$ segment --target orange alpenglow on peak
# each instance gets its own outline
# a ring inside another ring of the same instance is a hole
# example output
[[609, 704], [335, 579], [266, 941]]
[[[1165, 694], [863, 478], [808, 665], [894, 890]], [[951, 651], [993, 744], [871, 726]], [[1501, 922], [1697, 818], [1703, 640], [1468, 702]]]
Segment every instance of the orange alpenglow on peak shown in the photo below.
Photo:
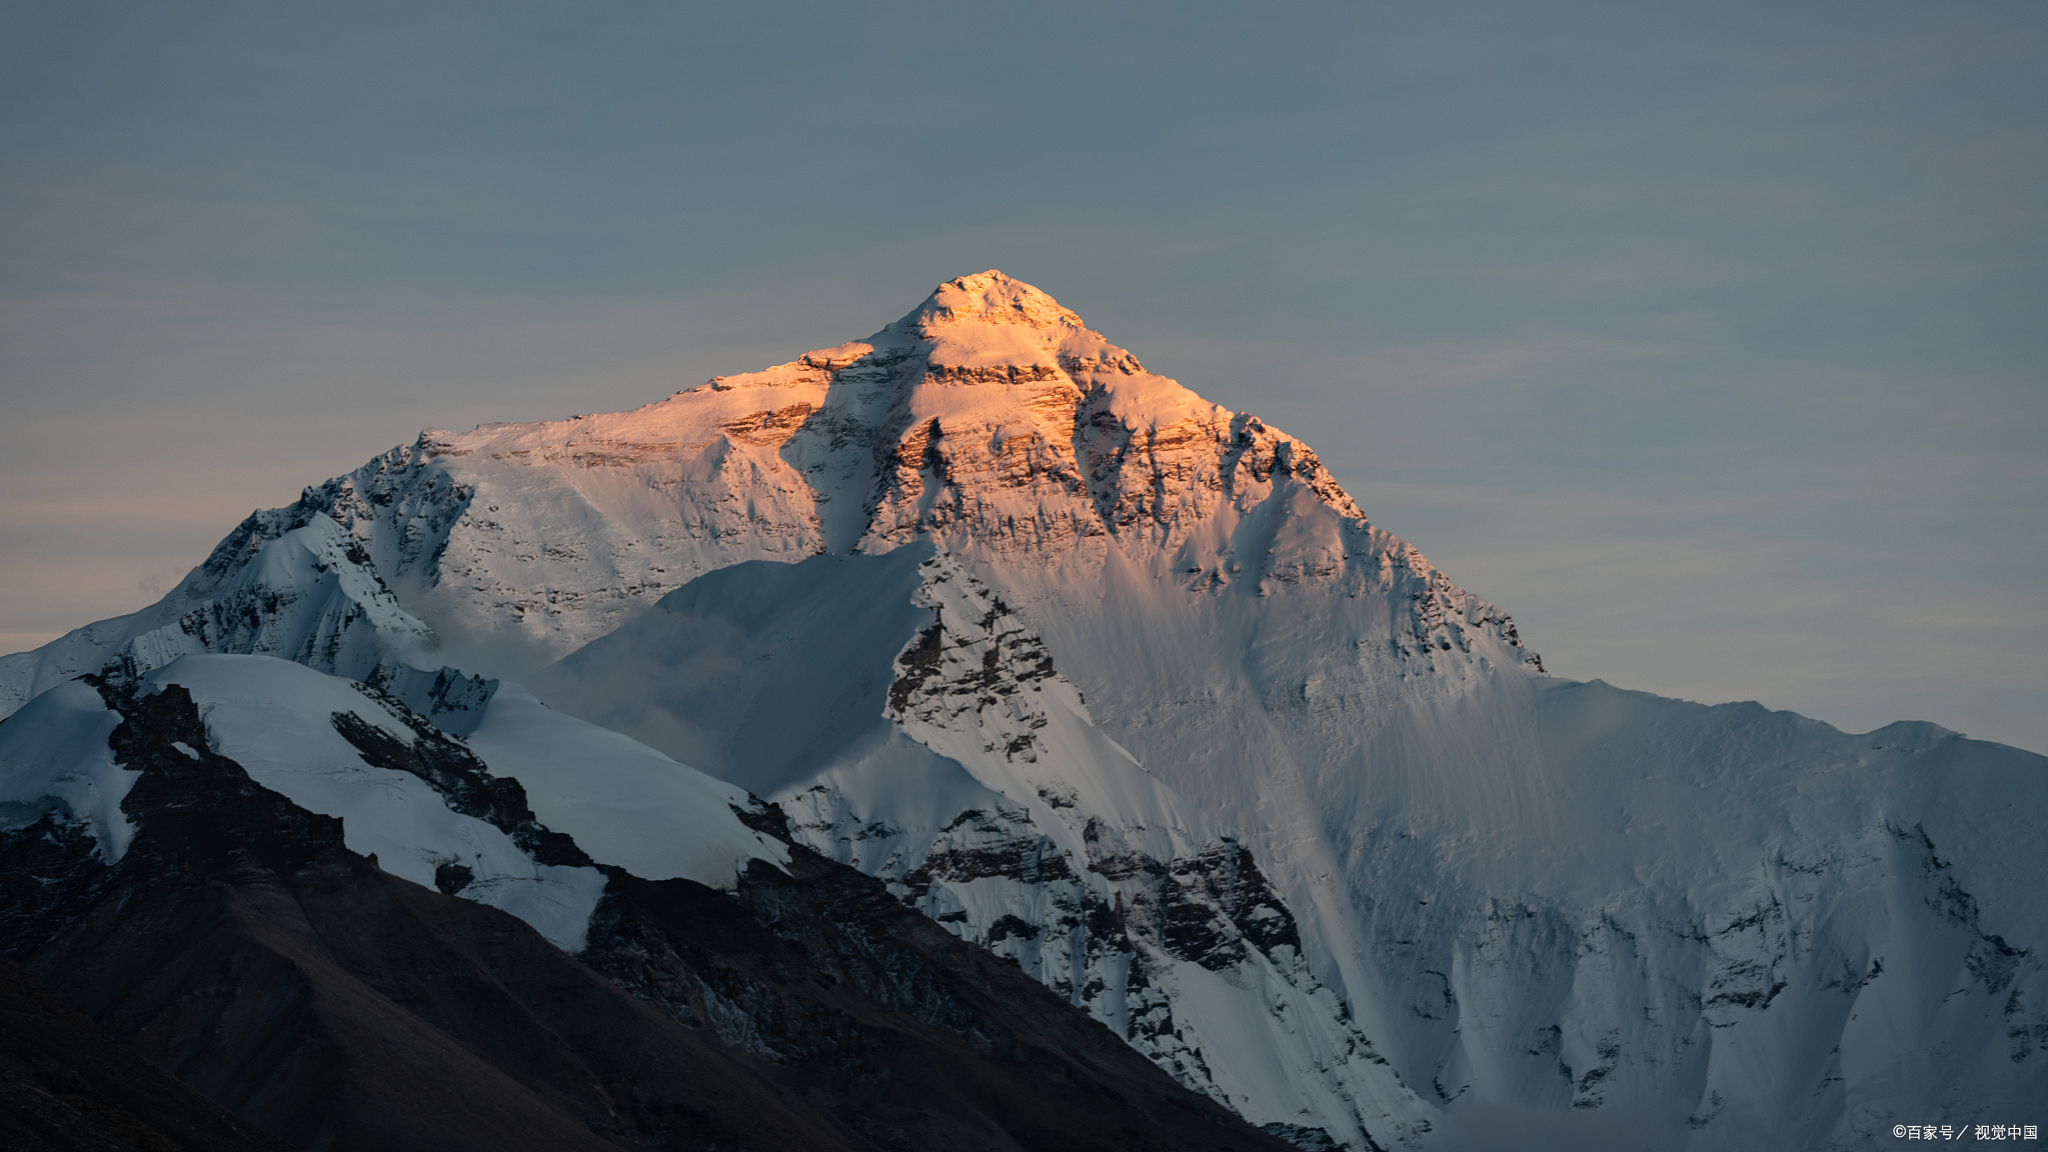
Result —
[[[989, 369], [1020, 368], [1034, 371], [1086, 365], [1126, 366], [1128, 372], [1143, 372], [1135, 357], [1089, 329], [1079, 316], [1036, 287], [991, 269], [942, 283], [912, 311], [867, 339], [811, 351], [792, 363], [767, 372], [799, 366], [835, 371], [879, 350], [921, 352], [933, 367], [974, 372]], [[718, 378], [706, 386], [712, 390], [768, 382], [760, 373]]]

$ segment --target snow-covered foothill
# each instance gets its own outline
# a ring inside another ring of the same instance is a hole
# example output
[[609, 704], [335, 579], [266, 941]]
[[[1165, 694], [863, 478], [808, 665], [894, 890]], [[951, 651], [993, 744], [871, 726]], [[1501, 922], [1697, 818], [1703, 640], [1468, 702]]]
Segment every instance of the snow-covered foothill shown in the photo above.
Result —
[[108, 708], [96, 690], [82, 682], [69, 682], [44, 692], [0, 725], [0, 832], [27, 827], [48, 816], [61, 823], [80, 825], [93, 837], [99, 857], [110, 864], [124, 855], [134, 833], [133, 824], [120, 807], [140, 773], [120, 768], [115, 762], [107, 739], [122, 720], [118, 713]]
[[455, 812], [433, 786], [416, 774], [367, 762], [363, 750], [337, 730], [336, 714], [351, 715], [407, 746], [421, 737], [407, 721], [352, 682], [271, 657], [200, 654], [181, 658], [149, 674], [148, 686], [182, 685], [198, 705], [213, 751], [240, 764], [254, 781], [314, 813], [341, 818], [348, 849], [376, 857], [382, 870], [432, 889], [443, 866], [467, 868], [472, 878], [455, 894], [507, 911], [531, 925], [554, 944], [572, 953], [581, 949], [589, 919], [607, 884], [598, 868], [538, 864], [503, 831], [485, 820]]
[[552, 830], [568, 834], [591, 856], [647, 880], [688, 879], [714, 888], [731, 889], [754, 859], [786, 866], [789, 846], [745, 825], [734, 812], [760, 810], [762, 804], [743, 788], [712, 778], [622, 734], [549, 709], [518, 685], [502, 681], [492, 694], [477, 727], [465, 742], [496, 774], [520, 780], [537, 818]]
[[[469, 743], [450, 737], [383, 692], [288, 661], [263, 656], [192, 654], [175, 660], [144, 677], [145, 692], [176, 684], [189, 692], [200, 710], [211, 750], [240, 764], [255, 782], [314, 812], [342, 819], [345, 844], [394, 875], [508, 911], [566, 950], [577, 951], [607, 880], [597, 867], [544, 862], [489, 820], [455, 810], [452, 800], [421, 774], [392, 766], [340, 722], [347, 716], [405, 748], [433, 739], [493, 776], [518, 779], [539, 824], [570, 836], [591, 859], [653, 880], [682, 878], [729, 890], [753, 859], [786, 865], [788, 846], [746, 826], [735, 810], [760, 810], [745, 790], [705, 776], [621, 735], [546, 709], [516, 685], [498, 684]], [[46, 810], [89, 822], [108, 859], [118, 858], [133, 831], [118, 806], [136, 775], [114, 765], [106, 738], [120, 720], [88, 685], [75, 681], [43, 693], [0, 727], [0, 809], [12, 827], [29, 823]], [[462, 869], [460, 885], [449, 885], [448, 867]]]

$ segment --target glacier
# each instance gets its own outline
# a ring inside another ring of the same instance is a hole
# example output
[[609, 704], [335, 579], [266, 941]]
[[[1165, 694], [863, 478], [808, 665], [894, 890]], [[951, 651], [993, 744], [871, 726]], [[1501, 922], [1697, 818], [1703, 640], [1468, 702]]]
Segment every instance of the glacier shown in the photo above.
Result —
[[[1509, 618], [1368, 519], [1303, 442], [1155, 375], [1038, 289], [992, 271], [953, 280], [875, 335], [696, 387], [630, 412], [435, 431], [243, 522], [160, 604], [0, 660], [0, 709], [28, 720], [80, 673], [195, 679], [208, 660], [279, 658], [423, 716], [525, 786], [536, 811], [604, 862], [714, 876], [774, 850], [730, 814], [757, 796], [783, 810], [803, 843], [872, 874], [950, 930], [1011, 958], [1183, 1081], [1303, 1147], [1429, 1147], [1487, 1109], [1669, 1119], [1672, 1146], [1861, 1149], [1889, 1142], [1893, 1123], [2008, 1123], [2048, 1096], [2048, 906], [2036, 881], [2048, 814], [2048, 759], [1914, 723], [1857, 735], [1750, 703], [1709, 707], [1547, 676]], [[49, 789], [3, 761], [10, 804], [40, 804]], [[688, 861], [659, 862], [665, 839], [703, 845]]]

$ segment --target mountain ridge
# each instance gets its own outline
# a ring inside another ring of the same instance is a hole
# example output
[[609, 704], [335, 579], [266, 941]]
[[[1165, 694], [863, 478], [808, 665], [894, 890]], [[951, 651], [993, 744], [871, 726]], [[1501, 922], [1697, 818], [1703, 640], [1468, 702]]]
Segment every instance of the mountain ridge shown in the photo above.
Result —
[[[1677, 1102], [1686, 1122], [1669, 1139], [1705, 1149], [1772, 1132], [1796, 1147], [1873, 1148], [1896, 1118], [1997, 1114], [2048, 1091], [2048, 912], [2007, 845], [2040, 845], [2048, 819], [2048, 759], [1900, 724], [1859, 736], [1760, 706], [1702, 706], [1547, 677], [1508, 617], [1367, 519], [1304, 443], [1156, 376], [1043, 293], [992, 270], [942, 284], [919, 308], [869, 337], [698, 386], [630, 412], [425, 434], [279, 509], [253, 514], [160, 605], [0, 662], [8, 711], [77, 673], [113, 666], [137, 677], [223, 649], [270, 653], [368, 683], [482, 749], [530, 679], [549, 703], [762, 796], [809, 847], [871, 875], [950, 931], [1018, 962], [1196, 1089], [1302, 1144], [1422, 1147], [1434, 1118], [1474, 1103], [1586, 1111]], [[574, 790], [540, 758], [507, 770], [541, 798]], [[1073, 783], [1144, 782], [1138, 804]], [[637, 850], [616, 822], [593, 854]]]

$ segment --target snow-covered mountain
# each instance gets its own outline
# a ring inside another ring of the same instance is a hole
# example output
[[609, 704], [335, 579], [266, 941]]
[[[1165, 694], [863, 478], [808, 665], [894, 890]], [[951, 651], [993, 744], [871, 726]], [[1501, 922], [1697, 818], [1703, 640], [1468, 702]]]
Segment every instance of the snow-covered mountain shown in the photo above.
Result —
[[[41, 701], [82, 671], [145, 677], [194, 652], [271, 654], [358, 682], [454, 734], [543, 805], [615, 803], [689, 829], [712, 784], [646, 791], [632, 771], [586, 778], [584, 742], [632, 736], [636, 764], [690, 765], [781, 806], [801, 841], [873, 875], [949, 929], [1013, 959], [1182, 1080], [1301, 1145], [1425, 1146], [1464, 1114], [1516, 1107], [1611, 1115], [1633, 1105], [1670, 1105], [1674, 1142], [1852, 1149], [1888, 1142], [1893, 1123], [2007, 1123], [2048, 1094], [2048, 906], [2035, 881], [2048, 826], [2048, 759], [1909, 723], [1858, 736], [1754, 705], [1702, 706], [1546, 677], [1505, 614], [1454, 585], [1408, 544], [1371, 525], [1303, 443], [1152, 374], [1038, 290], [992, 271], [952, 281], [876, 335], [688, 390], [631, 412], [422, 436], [241, 525], [163, 603], [0, 661], [0, 708]], [[602, 841], [626, 853], [651, 833], [629, 829]], [[553, 710], [479, 675], [526, 682]]]
[[956, 559], [917, 545], [877, 555], [819, 555], [794, 564], [751, 561], [699, 578], [629, 624], [529, 679], [553, 705], [652, 742], [782, 805], [800, 842], [887, 881], [902, 900], [1021, 966], [1072, 1003], [1087, 1009], [1181, 1081], [1275, 1131], [1324, 1130], [1346, 1139], [1415, 1137], [1428, 1130], [1428, 1111], [1308, 966], [1295, 919], [1228, 824], [1186, 802], [1093, 724], [1087, 706], [1028, 624]]

